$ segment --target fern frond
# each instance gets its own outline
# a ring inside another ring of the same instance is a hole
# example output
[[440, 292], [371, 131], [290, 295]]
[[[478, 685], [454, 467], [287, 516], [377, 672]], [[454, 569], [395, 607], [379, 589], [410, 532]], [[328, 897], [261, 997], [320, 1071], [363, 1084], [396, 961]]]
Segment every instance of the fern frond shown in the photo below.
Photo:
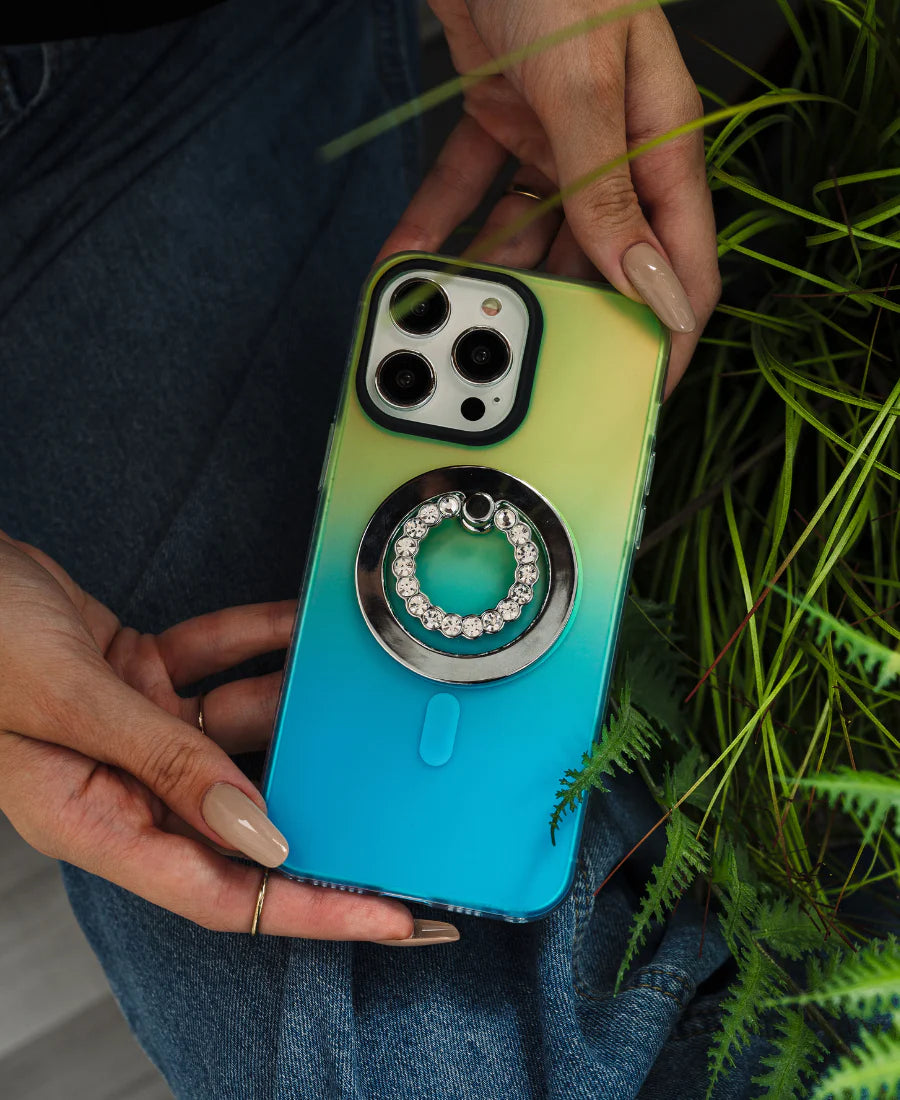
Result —
[[679, 690], [678, 683], [682, 675], [681, 659], [673, 644], [672, 610], [670, 606], [631, 597], [625, 607], [619, 639], [619, 651], [623, 656], [620, 664], [622, 681], [629, 685], [632, 697], [642, 712], [662, 730], [678, 739], [685, 725], [680, 703], [684, 692]]
[[725, 940], [734, 957], [738, 959], [741, 946], [752, 943], [752, 929], [755, 925], [760, 902], [757, 891], [750, 879], [745, 860], [732, 843], [726, 847], [722, 860], [718, 861], [713, 879], [721, 888], [719, 922]]
[[771, 1051], [761, 1059], [761, 1064], [768, 1071], [752, 1078], [752, 1083], [761, 1087], [759, 1095], [767, 1100], [805, 1100], [808, 1096], [808, 1081], [816, 1071], [814, 1063], [821, 1061], [825, 1052], [824, 1047], [807, 1023], [801, 1010], [779, 1007], [778, 1011], [780, 1018], [774, 1029]]
[[[817, 627], [816, 644], [821, 647], [830, 636], [836, 648], [843, 651], [846, 660], [860, 663], [865, 673], [870, 676], [877, 671], [876, 688], [883, 689], [900, 675], [900, 651], [891, 649], [813, 604], [804, 608], [808, 622]], [[775, 590], [793, 603], [800, 605], [801, 601], [776, 585]]]
[[599, 741], [592, 746], [591, 752], [583, 754], [581, 770], [568, 769], [562, 778], [560, 789], [556, 792], [557, 802], [550, 819], [551, 840], [555, 840], [555, 833], [563, 816], [577, 807], [587, 791], [593, 787], [606, 792], [603, 777], [611, 773], [614, 766], [631, 773], [631, 763], [637, 759], [648, 759], [652, 748], [659, 744], [659, 734], [646, 717], [632, 705], [630, 688], [627, 684], [622, 690], [616, 711], [609, 719]]
[[888, 1098], [900, 1095], [900, 1032], [896, 1016], [892, 1027], [882, 1032], [863, 1031], [859, 1041], [852, 1049], [853, 1058], [844, 1056], [835, 1068], [824, 1077], [812, 1095], [811, 1100], [827, 1100], [835, 1097], [870, 1098], [883, 1097]]
[[822, 946], [823, 938], [822, 932], [796, 900], [788, 902], [785, 898], [781, 897], [774, 900], [761, 903], [755, 917], [753, 935], [779, 954], [791, 959], [798, 959], [808, 952]]
[[842, 765], [833, 773], [825, 773], [799, 780], [799, 786], [816, 788], [817, 792], [824, 796], [832, 807], [838, 804], [845, 810], [854, 813], [867, 823], [863, 843], [868, 842], [882, 826], [893, 810], [893, 831], [900, 838], [900, 781], [897, 777], [869, 771], [858, 771]]
[[883, 940], [873, 942], [854, 953], [848, 953], [831, 971], [823, 984], [816, 984], [801, 995], [787, 999], [784, 1003], [802, 1004], [814, 1003], [835, 1013], [840, 1011], [852, 1016], [869, 1017], [879, 1012], [900, 1010], [900, 942], [892, 935]]
[[665, 913], [671, 910], [698, 873], [705, 869], [707, 862], [706, 848], [696, 835], [696, 826], [679, 810], [673, 810], [667, 823], [665, 855], [662, 862], [653, 869], [652, 877], [633, 921], [628, 943], [617, 976], [615, 989], [618, 990], [636, 953], [646, 937], [652, 922], [663, 920]]
[[680, 755], [677, 761], [672, 765], [666, 762], [663, 786], [663, 797], [666, 803], [671, 806], [678, 802], [694, 785], [705, 769], [704, 758], [699, 746], [694, 745], [686, 752]]
[[738, 973], [731, 986], [731, 992], [723, 1007], [722, 1025], [714, 1035], [708, 1056], [709, 1080], [706, 1100], [710, 1100], [716, 1084], [727, 1066], [733, 1066], [736, 1054], [747, 1045], [752, 1034], [760, 1030], [763, 1014], [760, 1007], [781, 992], [781, 976], [774, 963], [759, 950], [751, 946], [743, 949], [738, 957]]

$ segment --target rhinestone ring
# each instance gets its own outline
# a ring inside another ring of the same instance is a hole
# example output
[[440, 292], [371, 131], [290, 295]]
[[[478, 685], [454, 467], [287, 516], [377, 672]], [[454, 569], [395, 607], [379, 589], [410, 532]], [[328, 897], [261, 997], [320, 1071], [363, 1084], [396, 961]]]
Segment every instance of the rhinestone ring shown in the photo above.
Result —
[[[457, 490], [424, 502], [402, 525], [402, 535], [394, 543], [394, 554], [391, 564], [397, 594], [404, 600], [407, 612], [429, 630], [439, 630], [445, 637], [475, 640], [485, 634], [497, 634], [509, 623], [519, 618], [523, 606], [534, 598], [534, 586], [540, 575], [538, 563], [540, 552], [531, 527], [524, 516], [506, 501], [495, 502], [487, 493], [477, 492], [467, 495]], [[483, 533], [494, 529], [503, 533], [513, 548], [516, 565], [514, 579], [506, 595], [494, 607], [479, 613], [462, 614], [436, 607], [421, 589], [416, 574], [416, 557], [423, 539], [445, 519], [458, 518], [466, 529], [474, 533]]]
[[[483, 684], [516, 674], [544, 656], [559, 640], [574, 611], [580, 578], [574, 542], [562, 517], [545, 497], [516, 476], [488, 466], [444, 466], [418, 474], [390, 493], [375, 509], [361, 536], [355, 564], [356, 594], [364, 620], [377, 641], [395, 659], [413, 672], [435, 681], [450, 684]], [[436, 608], [420, 589], [416, 573], [417, 549], [430, 530], [449, 518], [456, 518], [472, 534], [499, 530], [506, 535], [516, 557], [516, 574], [508, 594], [493, 608], [472, 615]], [[462, 623], [473, 618], [481, 627], [467, 623], [472, 638], [492, 639], [508, 620], [502, 614], [517, 614], [505, 601], [518, 605], [519, 617], [529, 601], [534, 612], [522, 628], [499, 635], [495, 648], [469, 647]], [[413, 634], [403, 622], [409, 613], [429, 629], [437, 645]], [[454, 653], [439, 647], [441, 637], [459, 637], [462, 643]], [[396, 609], [388, 594], [394, 587], [405, 605]], [[539, 600], [535, 585], [539, 577], [545, 590]], [[417, 594], [423, 599], [409, 606]]]

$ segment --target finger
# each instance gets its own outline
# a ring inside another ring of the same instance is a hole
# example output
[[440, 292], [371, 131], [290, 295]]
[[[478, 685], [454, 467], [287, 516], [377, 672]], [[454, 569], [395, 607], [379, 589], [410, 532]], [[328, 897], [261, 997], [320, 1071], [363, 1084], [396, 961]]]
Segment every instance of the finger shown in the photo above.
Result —
[[[698, 130], [644, 153], [632, 161], [631, 174], [646, 216], [665, 249], [673, 268], [687, 294], [698, 323], [692, 334], [674, 336], [666, 392], [670, 392], [683, 374], [698, 339], [720, 296], [721, 282], [719, 274], [715, 220], [707, 178], [702, 132]], [[681, 57], [667, 20], [635, 21], [629, 43], [630, 92], [628, 109], [632, 140], [639, 142], [656, 133], [664, 133], [700, 116], [704, 107]], [[662, 52], [667, 63], [659, 63]]]
[[156, 643], [166, 671], [175, 687], [196, 683], [206, 677], [233, 667], [251, 658], [288, 647], [296, 610], [296, 601], [284, 601], [235, 607], [196, 617], [171, 627], [158, 636]]
[[[238, 863], [187, 837], [160, 831], [132, 781], [67, 750], [0, 733], [0, 805], [24, 838], [46, 854], [73, 863], [206, 928], [226, 932], [249, 932], [261, 882], [261, 869]], [[291, 882], [278, 876], [268, 882], [260, 930], [268, 934], [342, 940], [402, 940], [411, 934], [414, 924], [408, 908], [393, 899], [357, 895]]]
[[549, 136], [565, 197], [565, 216], [587, 257], [612, 284], [629, 297], [644, 300], [667, 326], [675, 331], [692, 331], [697, 324], [690, 303], [668, 261], [663, 246], [644, 217], [627, 163], [622, 160], [627, 151], [625, 63], [629, 23], [621, 22], [585, 36], [582, 42], [572, 43], [557, 60], [557, 65], [568, 66], [565, 89], [557, 72], [547, 72], [547, 64], [533, 66], [524, 80], [524, 90]]
[[600, 273], [587, 257], [575, 238], [568, 223], [564, 220], [549, 251], [546, 262], [546, 269], [549, 273], [572, 279], [596, 281], [601, 278]]
[[537, 220], [529, 220], [523, 225], [523, 214], [527, 214], [538, 203], [556, 191], [555, 185], [536, 168], [520, 167], [510, 187], [517, 186], [531, 192], [537, 198], [515, 193], [507, 193], [494, 206], [481, 230], [463, 254], [468, 258], [519, 268], [530, 268], [538, 265], [547, 253], [562, 219], [559, 209], [548, 210]]
[[[262, 749], [270, 741], [283, 673], [279, 671], [262, 677], [250, 677], [220, 686], [204, 695], [204, 732], [230, 755]], [[199, 696], [181, 697], [173, 689], [171, 676], [160, 651], [160, 636], [142, 634], [125, 627], [108, 652], [108, 662], [120, 679], [159, 707], [199, 730]], [[171, 646], [167, 654], [173, 667], [177, 667], [180, 652], [178, 640], [170, 637], [167, 644]], [[266, 627], [264, 618], [257, 624], [259, 645], [267, 650], [270, 643], [265, 637]], [[193, 645], [199, 638], [187, 630], [184, 636]], [[212, 649], [225, 661], [224, 651], [213, 644]], [[196, 659], [202, 663], [204, 654], [196, 653]], [[193, 625], [192, 621], [181, 625], [187, 628]], [[252, 647], [245, 655], [253, 655]], [[292, 612], [294, 604], [286, 605]], [[244, 657], [238, 654], [236, 663]]]
[[466, 115], [451, 133], [434, 164], [395, 228], [380, 250], [376, 262], [394, 253], [404, 251], [437, 251], [458, 225], [476, 209], [486, 191], [507, 159], [506, 150], [484, 131], [472, 117]]
[[240, 856], [238, 850], [213, 842], [170, 811], [166, 810], [158, 822], [158, 826], [162, 831], [186, 838], [207, 846], [222, 855], [229, 857]]
[[246, 776], [212, 739], [199, 736], [197, 728], [167, 713], [119, 679], [106, 663], [74, 660], [57, 662], [52, 679], [29, 677], [30, 668], [44, 668], [41, 659], [23, 662], [23, 681], [6, 708], [11, 717], [10, 728], [29, 738], [71, 749], [91, 760], [119, 768], [155, 793], [161, 802], [209, 839], [240, 850], [250, 858], [270, 866], [281, 865], [288, 853], [287, 842], [265, 814], [265, 802]]
[[105, 652], [119, 627], [119, 621], [114, 613], [80, 587], [59, 564], [38, 548], [27, 543], [13, 538], [0, 530], [0, 541], [25, 555], [48, 573], [56, 582], [87, 624], [93, 638], [101, 652]]
[[[205, 734], [218, 744], [229, 755], [257, 751], [265, 748], [269, 742], [274, 724], [283, 676], [281, 671], [262, 676], [248, 678], [223, 685], [206, 694], [203, 699]], [[196, 724], [199, 716], [199, 698], [182, 700], [184, 721]]]

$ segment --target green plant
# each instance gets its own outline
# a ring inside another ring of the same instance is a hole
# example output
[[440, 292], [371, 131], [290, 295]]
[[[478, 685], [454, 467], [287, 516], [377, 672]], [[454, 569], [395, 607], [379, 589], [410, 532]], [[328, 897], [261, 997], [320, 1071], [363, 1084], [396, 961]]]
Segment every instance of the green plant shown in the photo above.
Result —
[[[900, 191], [900, 0], [804, 0], [799, 16], [786, 0], [773, 0], [783, 12], [793, 67], [776, 81], [740, 66], [755, 87], [747, 103], [728, 107], [706, 88], [707, 117], [629, 151], [624, 161], [689, 129], [705, 125], [708, 174], [717, 199], [723, 298], [692, 366], [660, 420], [658, 468], [607, 721], [596, 747], [563, 777], [550, 829], [594, 786], [602, 791], [615, 768], [639, 770], [659, 804], [668, 846], [636, 915], [619, 981], [653, 922], [663, 918], [694, 878], [704, 875], [716, 918], [739, 966], [709, 1052], [710, 1096], [753, 1034], [765, 1028], [770, 1045], [754, 1083], [766, 1097], [895, 1095], [900, 1082], [900, 1012], [889, 992], [900, 984], [897, 941], [878, 937], [898, 920], [900, 761], [899, 631], [892, 614], [900, 602], [900, 465], [897, 339]], [[454, 80], [327, 148], [332, 156], [489, 75], [487, 70]], [[527, 46], [540, 50], [609, 19], [606, 14]], [[566, 196], [557, 194], [505, 230], [512, 235]], [[606, 163], [573, 184], [580, 187], [613, 167]], [[681, 632], [675, 654], [665, 613]], [[853, 914], [874, 913], [880, 924]]]
[[[900, 129], [896, 90], [900, 83], [900, 4], [895, 0], [809, 0], [799, 19], [782, 3], [797, 65], [780, 85], [749, 72], [761, 95], [798, 97], [761, 112], [738, 114], [706, 137], [709, 177], [718, 201], [724, 296], [690, 371], [665, 411], [660, 430], [659, 468], [633, 593], [671, 607], [681, 654], [691, 662], [683, 727], [676, 736], [628, 678], [628, 725], [613, 716], [586, 767], [567, 776], [562, 795], [587, 787], [620, 759], [642, 770], [659, 803], [669, 845], [636, 916], [630, 942], [637, 944], [704, 866], [715, 913], [739, 966], [710, 1053], [710, 1095], [753, 1032], [764, 1028], [771, 1042], [756, 1084], [763, 1096], [873, 1096], [900, 1083], [899, 1020], [853, 1037], [841, 991], [855, 961], [875, 959], [898, 988], [896, 944], [879, 951], [878, 934], [897, 918], [897, 886], [900, 882], [898, 630], [892, 612], [900, 603], [900, 461], [896, 425], [900, 404], [896, 349], [900, 251]], [[697, 753], [700, 788], [685, 798], [653, 780], [691, 749]], [[798, 966], [818, 960], [805, 995]], [[851, 1014], [864, 1017], [885, 1009], [868, 1001]], [[850, 915], [852, 909], [878, 914], [881, 926]], [[822, 1066], [825, 1049], [841, 1059]]]

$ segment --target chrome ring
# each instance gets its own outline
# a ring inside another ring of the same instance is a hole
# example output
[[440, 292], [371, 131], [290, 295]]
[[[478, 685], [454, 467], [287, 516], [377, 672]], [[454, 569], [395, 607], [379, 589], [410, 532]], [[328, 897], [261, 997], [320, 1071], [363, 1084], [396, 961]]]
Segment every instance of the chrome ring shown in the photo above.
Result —
[[[406, 612], [429, 630], [437, 630], [446, 637], [475, 641], [484, 634], [497, 634], [509, 623], [519, 618], [523, 607], [534, 598], [533, 588], [540, 575], [538, 563], [540, 549], [532, 539], [533, 531], [525, 516], [506, 501], [495, 502], [489, 494], [482, 492], [468, 495], [457, 491], [425, 501], [404, 520], [399, 537], [394, 543], [394, 554], [389, 567], [395, 578], [395, 590], [404, 601]], [[446, 612], [433, 604], [420, 587], [416, 572], [416, 559], [421, 543], [433, 529], [450, 518], [459, 519], [465, 528], [476, 535], [495, 529], [504, 534], [512, 547], [516, 564], [513, 581], [504, 597], [493, 607], [479, 613]], [[485, 508], [476, 515], [471, 507], [475, 499], [481, 497]]]
[[[577, 559], [573, 541], [562, 518], [549, 502], [533, 488], [512, 475], [486, 466], [446, 467], [421, 474], [399, 487], [376, 509], [363, 534], [356, 559], [356, 588], [359, 605], [368, 627], [385, 650], [406, 667], [423, 676], [443, 683], [474, 684], [497, 680], [521, 671], [543, 657], [561, 636], [575, 605], [578, 582]], [[384, 575], [397, 577], [392, 562], [407, 558], [413, 565], [399, 571], [414, 575], [414, 554], [397, 553], [398, 532], [408, 539], [421, 509], [432, 503], [439, 513], [441, 498], [454, 497], [460, 502], [476, 494], [485, 494], [497, 502], [490, 520], [505, 506], [527, 519], [532, 532], [524, 542], [542, 549], [547, 566], [547, 593], [535, 618], [520, 634], [505, 644], [483, 653], [446, 653], [414, 637], [397, 618], [388, 600]]]

